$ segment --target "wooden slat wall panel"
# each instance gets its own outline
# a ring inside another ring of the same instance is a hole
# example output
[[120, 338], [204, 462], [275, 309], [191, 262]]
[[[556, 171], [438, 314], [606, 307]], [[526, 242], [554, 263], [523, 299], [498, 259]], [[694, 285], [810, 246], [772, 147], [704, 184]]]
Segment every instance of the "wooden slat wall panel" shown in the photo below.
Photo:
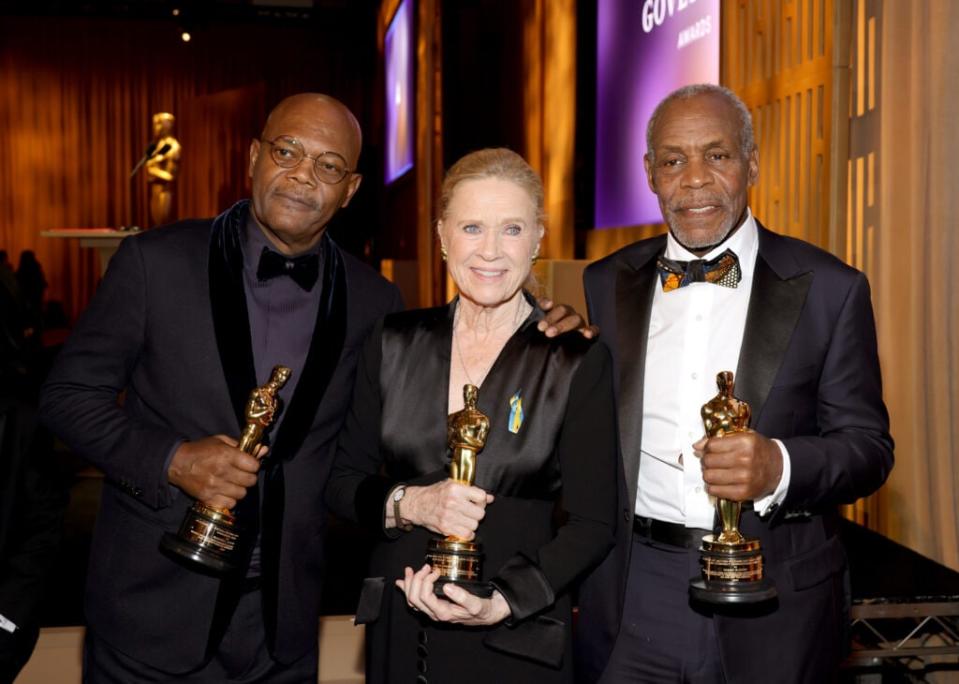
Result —
[[[851, 51], [852, 67], [850, 121], [849, 179], [847, 185], [849, 195], [845, 252], [841, 256], [849, 263], [870, 275], [875, 275], [876, 255], [869, 247], [878, 217], [876, 163], [876, 154], [878, 146], [879, 119], [876, 103], [877, 14], [876, 0], [855, 0]], [[870, 281], [878, 281], [874, 276]]]
[[[774, 230], [812, 242], [836, 254], [877, 282], [874, 230], [878, 220], [877, 183], [878, 114], [876, 110], [877, 66], [878, 0], [849, 0], [847, 7], [834, 4], [848, 0], [739, 0], [723, 4], [723, 83], [739, 94], [752, 112], [760, 154], [760, 178], [749, 199], [756, 216]], [[844, 515], [874, 529], [879, 521], [880, 494], [844, 507]], [[839, 145], [831, 145], [835, 129]], [[849, 80], [847, 93], [842, 81]]]
[[[877, 194], [878, 180], [879, 113], [877, 107], [877, 75], [879, 0], [853, 0], [850, 48], [850, 98], [849, 115], [850, 125], [846, 213], [846, 221], [840, 257], [866, 274], [873, 286], [873, 298], [877, 301], [882, 297], [875, 242], [875, 231], [880, 217]], [[843, 508], [845, 515], [862, 524], [875, 528], [882, 528], [879, 512], [882, 501], [882, 492]]]
[[757, 217], [776, 231], [804, 239], [824, 247], [829, 247], [829, 212], [825, 210], [824, 199], [830, 197], [830, 167], [828, 160], [831, 120], [833, 26], [831, 20], [834, 0], [739, 0], [723, 3], [722, 82], [742, 97], [753, 114], [760, 155], [760, 180], [751, 193], [750, 202]]

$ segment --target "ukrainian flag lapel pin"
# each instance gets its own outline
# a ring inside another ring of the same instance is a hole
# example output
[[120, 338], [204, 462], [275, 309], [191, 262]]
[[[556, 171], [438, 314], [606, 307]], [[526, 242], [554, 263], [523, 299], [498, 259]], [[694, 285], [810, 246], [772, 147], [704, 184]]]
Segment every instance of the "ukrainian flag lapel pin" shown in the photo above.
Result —
[[522, 402], [521, 390], [518, 390], [509, 400], [510, 411], [509, 415], [508, 428], [511, 433], [517, 434], [521, 428], [524, 418]]

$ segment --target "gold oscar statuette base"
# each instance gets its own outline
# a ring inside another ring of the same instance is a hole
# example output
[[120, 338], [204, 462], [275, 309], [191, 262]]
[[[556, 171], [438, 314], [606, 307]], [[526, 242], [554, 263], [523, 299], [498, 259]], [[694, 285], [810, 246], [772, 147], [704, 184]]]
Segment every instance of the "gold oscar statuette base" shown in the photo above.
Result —
[[440, 572], [440, 578], [434, 583], [434, 593], [438, 596], [444, 596], [443, 585], [451, 583], [457, 585], [477, 596], [488, 597], [492, 592], [492, 586], [481, 581], [482, 573], [482, 544], [474, 541], [467, 541], [454, 538], [434, 538], [429, 541], [426, 556], [426, 560], [433, 569]]
[[763, 563], [762, 554], [758, 540], [741, 538], [730, 541], [720, 541], [716, 535], [705, 535], [700, 549], [702, 577], [690, 583], [690, 595], [697, 601], [714, 604], [751, 604], [768, 600], [776, 596], [776, 590], [770, 579], [763, 577]]
[[168, 532], [164, 534], [160, 544], [162, 550], [189, 561], [214, 574], [220, 574], [230, 572], [238, 567], [238, 557], [243, 551], [238, 547], [241, 537], [241, 532], [233, 515], [228, 511], [210, 507], [197, 500], [187, 512], [176, 534]]
[[[255, 541], [229, 509], [215, 507], [201, 501], [196, 501], [187, 511], [177, 533], [166, 532], [159, 543], [160, 550], [179, 561], [184, 561], [192, 569], [206, 574], [221, 575], [244, 567]], [[290, 377], [292, 370], [283, 366], [275, 366], [268, 383], [252, 390], [245, 410], [246, 424], [240, 437], [238, 448], [245, 453], [255, 456], [263, 440], [265, 431], [270, 427], [279, 409], [279, 399], [277, 394]]]

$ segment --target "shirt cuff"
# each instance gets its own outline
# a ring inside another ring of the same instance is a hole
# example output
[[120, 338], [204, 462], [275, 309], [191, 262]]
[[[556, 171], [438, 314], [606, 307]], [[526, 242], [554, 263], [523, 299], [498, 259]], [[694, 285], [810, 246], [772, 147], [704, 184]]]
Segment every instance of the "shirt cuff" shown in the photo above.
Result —
[[782, 471], [780, 480], [776, 488], [772, 494], [754, 501], [754, 510], [761, 517], [771, 514], [778, 508], [785, 499], [788, 489], [791, 473], [791, 467], [789, 453], [783, 442], [777, 439], [771, 440], [778, 446], [782, 457]]
[[0, 614], [0, 630], [8, 632], [12, 634], [18, 629], [18, 626], [7, 618], [4, 615]]

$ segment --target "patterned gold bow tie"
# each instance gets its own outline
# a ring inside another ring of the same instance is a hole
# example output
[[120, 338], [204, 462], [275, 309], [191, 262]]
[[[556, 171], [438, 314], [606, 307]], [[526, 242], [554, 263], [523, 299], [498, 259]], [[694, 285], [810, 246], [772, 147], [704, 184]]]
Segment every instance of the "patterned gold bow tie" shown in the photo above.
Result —
[[669, 292], [696, 282], [705, 282], [736, 289], [742, 277], [741, 269], [737, 255], [728, 248], [724, 253], [709, 261], [699, 259], [688, 261], [679, 261], [660, 256], [657, 261], [657, 267], [664, 292]]

